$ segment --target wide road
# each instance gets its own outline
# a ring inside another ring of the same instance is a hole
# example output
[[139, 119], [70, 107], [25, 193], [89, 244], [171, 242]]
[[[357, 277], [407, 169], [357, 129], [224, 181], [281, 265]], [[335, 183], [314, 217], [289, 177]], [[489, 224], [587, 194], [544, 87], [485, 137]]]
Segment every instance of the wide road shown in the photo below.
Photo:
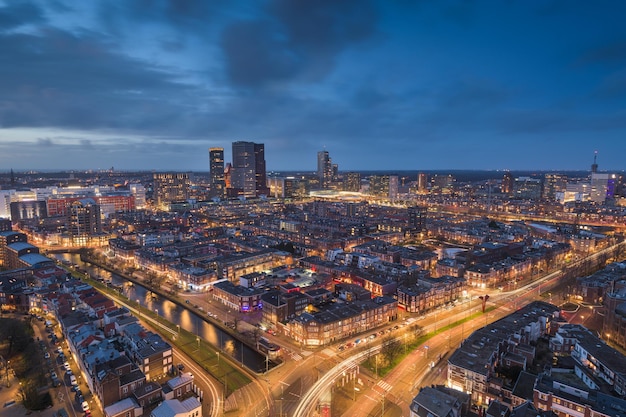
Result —
[[[380, 408], [388, 399], [402, 408], [402, 415], [408, 415], [410, 403], [420, 387], [432, 380], [438, 379], [435, 374], [444, 375], [444, 363], [448, 353], [457, 346], [473, 331], [505, 316], [517, 309], [539, 298], [540, 294], [548, 291], [556, 285], [563, 276], [563, 272], [558, 270], [512, 291], [497, 293], [490, 296], [487, 306], [496, 308], [467, 322], [440, 333], [428, 340], [427, 345], [413, 351], [391, 372], [379, 380], [365, 394], [366, 401], [360, 401], [343, 414], [347, 416], [366, 416], [376, 407]], [[338, 363], [318, 380], [302, 397], [292, 416], [297, 417], [307, 417], [313, 414], [323, 395], [331, 390], [331, 386], [351, 367], [356, 366], [369, 356], [379, 351], [380, 346], [374, 346], [368, 349], [354, 354]], [[480, 302], [470, 300], [468, 306], [463, 303], [449, 312], [434, 313], [435, 321], [425, 325], [425, 332], [432, 332], [473, 314], [480, 306]], [[569, 267], [575, 267], [587, 261], [594, 261], [614, 250], [614, 245], [572, 263]], [[626, 245], [625, 241], [617, 245]]]

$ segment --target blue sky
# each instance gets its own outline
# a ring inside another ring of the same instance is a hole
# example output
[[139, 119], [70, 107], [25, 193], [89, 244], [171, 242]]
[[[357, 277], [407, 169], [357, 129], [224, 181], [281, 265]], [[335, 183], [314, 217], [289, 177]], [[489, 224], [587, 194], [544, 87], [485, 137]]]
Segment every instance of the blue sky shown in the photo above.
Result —
[[208, 147], [223, 146], [229, 162], [231, 142], [241, 140], [265, 143], [268, 170], [314, 170], [317, 150], [327, 149], [340, 170], [377, 169], [397, 170], [462, 169], [588, 169], [597, 150], [600, 170], [624, 170], [626, 158], [626, 1], [522, 0], [473, 1], [265, 0], [235, 1], [149, 0], [99, 1], [44, 0], [0, 1], [0, 169], [55, 169], [208, 170]]

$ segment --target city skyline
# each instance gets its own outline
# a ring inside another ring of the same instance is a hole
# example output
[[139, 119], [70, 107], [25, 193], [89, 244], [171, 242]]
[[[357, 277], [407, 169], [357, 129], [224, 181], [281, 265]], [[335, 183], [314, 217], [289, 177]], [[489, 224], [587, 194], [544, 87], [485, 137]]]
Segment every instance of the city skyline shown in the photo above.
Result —
[[225, 162], [232, 162], [230, 144], [239, 141], [263, 143], [268, 171], [315, 171], [317, 152], [327, 150], [340, 171], [469, 169], [486, 170], [587, 170], [597, 149], [600, 171], [623, 170], [626, 147], [626, 72], [626, 27], [620, 23], [626, 4], [611, 1], [591, 6], [584, 2], [502, 3], [451, 1], [440, 2], [324, 1], [306, 3], [270, 0], [262, 2], [153, 2], [129, 1], [121, 4], [29, 1], [0, 3], [0, 44], [5, 58], [1, 68], [3, 97], [0, 101], [0, 165], [6, 170], [80, 170], [85, 169], [209, 171], [208, 148], [223, 147]]

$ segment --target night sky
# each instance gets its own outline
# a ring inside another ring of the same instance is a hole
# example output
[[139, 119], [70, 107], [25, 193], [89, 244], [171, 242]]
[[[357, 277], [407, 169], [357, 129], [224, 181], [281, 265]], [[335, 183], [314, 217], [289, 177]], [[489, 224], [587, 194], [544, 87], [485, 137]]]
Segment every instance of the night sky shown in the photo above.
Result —
[[208, 171], [208, 147], [223, 146], [229, 162], [232, 141], [243, 140], [264, 143], [268, 170], [315, 170], [317, 150], [327, 149], [340, 170], [523, 169], [589, 169], [596, 149], [601, 171], [626, 169], [626, 1], [521, 0], [465, 1], [355, 0], [169, 0], [76, 0], [0, 1], [0, 170], [51, 169], [181, 170]]

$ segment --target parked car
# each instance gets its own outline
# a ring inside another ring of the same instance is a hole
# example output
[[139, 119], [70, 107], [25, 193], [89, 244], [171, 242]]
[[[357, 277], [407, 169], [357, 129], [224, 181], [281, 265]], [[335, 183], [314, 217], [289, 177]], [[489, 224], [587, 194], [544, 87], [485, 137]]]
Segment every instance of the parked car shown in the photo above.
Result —
[[81, 407], [84, 412], [88, 411], [89, 409], [89, 405], [86, 400], [81, 403]]
[[49, 359], [50, 358], [50, 354], [49, 352], [45, 352], [44, 357], [45, 359]]
[[69, 362], [66, 361], [63, 365], [63, 366], [66, 371], [70, 371], [71, 369]]

